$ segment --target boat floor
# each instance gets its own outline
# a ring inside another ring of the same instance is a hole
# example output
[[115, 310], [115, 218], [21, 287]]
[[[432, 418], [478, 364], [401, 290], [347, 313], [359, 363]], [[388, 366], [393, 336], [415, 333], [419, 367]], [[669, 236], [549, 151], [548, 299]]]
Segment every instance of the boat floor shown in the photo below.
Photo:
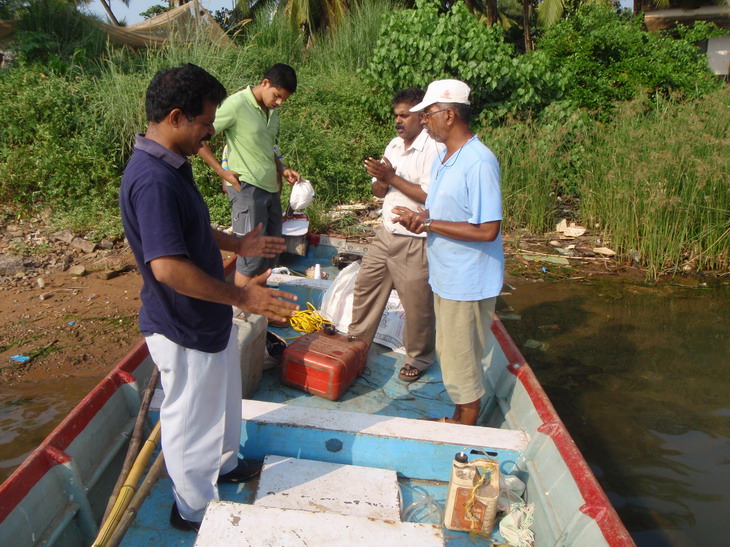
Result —
[[[440, 417], [452, 415], [453, 406], [444, 389], [440, 367], [436, 361], [416, 382], [406, 383], [397, 378], [405, 356], [378, 344], [373, 344], [369, 354], [367, 367], [338, 401], [331, 401], [282, 385], [279, 381], [279, 367], [264, 371], [259, 388], [253, 398], [256, 400], [307, 407], [408, 418]], [[169, 523], [169, 515], [173, 500], [170, 480], [165, 474], [154, 487], [121, 545], [135, 546], [164, 545], [194, 545], [196, 534], [174, 530]], [[429, 506], [423, 502], [431, 498], [444, 508], [448, 486], [447, 482], [414, 480], [398, 476], [403, 510], [415, 502], [414, 508], [420, 509], [408, 520], [415, 522], [430, 522]], [[238, 485], [224, 484], [219, 486], [220, 500], [248, 504], [253, 503], [258, 480]], [[444, 529], [444, 537], [449, 545], [473, 545], [476, 539], [467, 534]], [[271, 329], [284, 338], [296, 337], [300, 334], [288, 329]]]

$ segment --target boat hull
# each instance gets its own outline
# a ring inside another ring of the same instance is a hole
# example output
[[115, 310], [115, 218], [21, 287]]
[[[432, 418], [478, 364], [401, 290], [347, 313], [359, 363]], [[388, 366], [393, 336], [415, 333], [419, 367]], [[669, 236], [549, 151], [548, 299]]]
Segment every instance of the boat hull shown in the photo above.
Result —
[[[256, 397], [274, 394], [267, 400], [243, 401], [242, 454], [261, 459], [272, 454], [339, 464], [394, 470], [402, 484], [403, 505], [414, 501], [409, 484], [430, 484], [438, 496], [445, 493], [455, 452], [473, 446], [499, 461], [501, 472], [517, 475], [526, 485], [526, 502], [535, 504], [533, 529], [537, 545], [634, 545], [630, 537], [537, 380], [500, 321], [495, 317], [484, 365], [490, 393], [483, 403], [486, 426], [466, 426], [417, 420], [416, 406], [423, 400], [441, 398], [438, 371], [427, 371], [436, 379], [414, 388], [390, 379], [397, 377], [396, 356], [386, 350], [370, 351], [369, 375], [336, 402], [301, 394], [284, 394], [275, 374], [270, 375], [270, 386], [262, 385]], [[154, 366], [143, 343], [137, 345], [0, 487], [0, 538], [16, 545], [89, 545], [95, 538], [107, 499], [116, 480], [144, 390]], [[129, 531], [127, 545], [192, 543], [195, 537], [171, 530], [166, 521], [170, 505], [169, 479], [163, 478], [141, 510], [137, 524]], [[252, 491], [221, 488], [221, 498], [251, 504]], [[368, 394], [383, 392], [383, 406], [368, 406]], [[472, 541], [451, 537], [449, 546]], [[448, 401], [438, 400], [438, 412], [448, 407]]]

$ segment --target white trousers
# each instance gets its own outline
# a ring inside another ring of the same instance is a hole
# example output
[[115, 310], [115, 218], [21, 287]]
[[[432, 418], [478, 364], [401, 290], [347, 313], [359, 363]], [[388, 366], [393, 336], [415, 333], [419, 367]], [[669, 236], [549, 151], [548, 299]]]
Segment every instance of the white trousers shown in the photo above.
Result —
[[165, 396], [160, 411], [162, 448], [168, 473], [173, 483], [173, 492], [179, 512], [184, 519], [197, 522], [202, 521], [207, 502], [218, 499], [217, 479], [219, 474], [226, 473], [236, 468], [240, 442], [242, 409], [240, 360], [237, 339], [237, 330], [234, 324], [226, 350], [216, 353], [207, 353], [182, 347], [159, 333], [145, 337], [151, 356], [160, 371], [160, 377]]

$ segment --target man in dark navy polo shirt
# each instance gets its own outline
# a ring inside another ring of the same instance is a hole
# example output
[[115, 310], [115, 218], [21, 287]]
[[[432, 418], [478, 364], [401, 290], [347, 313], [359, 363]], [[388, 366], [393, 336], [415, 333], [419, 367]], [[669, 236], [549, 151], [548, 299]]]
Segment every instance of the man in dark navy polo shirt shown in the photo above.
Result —
[[216, 109], [227, 94], [222, 84], [202, 68], [189, 64], [156, 73], [146, 92], [147, 134], [137, 134], [134, 152], [125, 170], [120, 191], [120, 205], [125, 232], [144, 280], [141, 292], [140, 328], [160, 373], [165, 396], [161, 409], [162, 445], [175, 499], [170, 520], [177, 529], [197, 530], [208, 502], [218, 498], [217, 481], [239, 482], [257, 474], [261, 465], [238, 458], [241, 422], [241, 379], [236, 330], [232, 324], [232, 306], [283, 321], [298, 307], [282, 298], [297, 299], [292, 295], [265, 287], [268, 270], [242, 288], [225, 282], [220, 249], [244, 256], [274, 256], [286, 248], [281, 238], [259, 236], [262, 226], [241, 237], [211, 229], [208, 209], [195, 183], [187, 157], [197, 153], [203, 142], [212, 136]]

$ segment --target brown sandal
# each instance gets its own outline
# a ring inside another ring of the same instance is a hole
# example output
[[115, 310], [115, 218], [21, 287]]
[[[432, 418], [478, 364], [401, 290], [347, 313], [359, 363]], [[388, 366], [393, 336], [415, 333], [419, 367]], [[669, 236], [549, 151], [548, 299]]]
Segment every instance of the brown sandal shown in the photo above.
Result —
[[409, 364], [405, 364], [399, 371], [398, 377], [401, 381], [408, 382], [413, 382], [418, 380], [421, 376], [423, 372]]

